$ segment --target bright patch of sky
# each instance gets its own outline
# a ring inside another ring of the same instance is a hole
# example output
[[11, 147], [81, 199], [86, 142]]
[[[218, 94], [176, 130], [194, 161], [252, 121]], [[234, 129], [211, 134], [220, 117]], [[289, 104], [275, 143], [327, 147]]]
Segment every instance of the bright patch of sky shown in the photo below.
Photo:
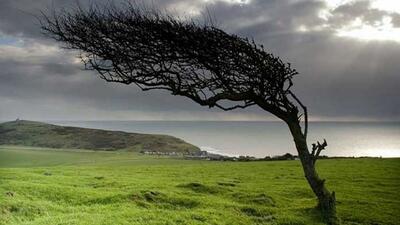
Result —
[[375, 0], [373, 1], [372, 2], [372, 7], [387, 11], [400, 13], [400, 1], [396, 0]]
[[[394, 0], [372, 0], [370, 1], [373, 8], [375, 8], [387, 11], [396, 12], [400, 13], [400, 1]], [[329, 7], [337, 7], [344, 4], [357, 1], [363, 1], [361, 0], [325, 0], [327, 3]]]
[[[359, 18], [354, 18], [354, 21], [351, 21], [348, 25], [336, 30], [336, 35], [343, 37], [348, 37], [366, 41], [391, 41], [400, 42], [400, 28], [393, 26], [391, 17], [383, 17], [380, 23], [373, 24], [369, 24], [365, 23]], [[386, 11], [389, 13], [400, 13], [400, 1], [394, 0], [371, 0], [371, 9], [377, 9]], [[330, 15], [330, 10], [333, 10], [341, 5], [359, 1], [361, 0], [326, 0], [328, 7], [326, 11], [321, 12], [321, 17], [325, 19], [329, 19]]]
[[247, 4], [251, 2], [251, 0], [203, 0], [195, 3], [191, 1], [184, 1], [171, 5], [170, 11], [171, 9], [175, 12], [175, 13], [180, 14], [179, 12], [186, 12], [182, 14], [185, 16], [196, 15], [200, 14], [203, 8], [208, 4], [210, 4], [218, 2], [227, 2], [227, 3], [243, 5]]
[[400, 42], [400, 28], [394, 28], [391, 22], [391, 18], [384, 18], [381, 24], [377, 26], [368, 25], [364, 24], [359, 20], [355, 20], [351, 25], [343, 29], [338, 30], [337, 35], [344, 37], [350, 37], [368, 41], [368, 40], [387, 41], [392, 40], [390, 41], [395, 41]]

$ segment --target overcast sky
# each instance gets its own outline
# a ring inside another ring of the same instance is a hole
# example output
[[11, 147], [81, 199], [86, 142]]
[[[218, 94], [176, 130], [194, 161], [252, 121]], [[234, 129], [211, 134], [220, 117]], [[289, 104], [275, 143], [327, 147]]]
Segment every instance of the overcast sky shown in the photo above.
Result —
[[[322, 1], [296, 0], [154, 0], [150, 3], [173, 14], [185, 17], [199, 17], [207, 8], [215, 18], [219, 27], [230, 33], [252, 37], [267, 50], [289, 62], [300, 74], [296, 77], [294, 90], [308, 107], [313, 120], [400, 120], [400, 1], [352, 1], [330, 0]], [[142, 92], [133, 86], [106, 83], [97, 77], [95, 73], [83, 70], [75, 53], [60, 49], [56, 43], [41, 35], [39, 26], [34, 16], [41, 10], [51, 7], [57, 8], [68, 7], [76, 3], [76, 0], [0, 0], [0, 120], [9, 120], [19, 118], [34, 120], [271, 120], [272, 116], [256, 107], [229, 112], [222, 112], [216, 109], [203, 108], [183, 97], [170, 96], [162, 91]]]

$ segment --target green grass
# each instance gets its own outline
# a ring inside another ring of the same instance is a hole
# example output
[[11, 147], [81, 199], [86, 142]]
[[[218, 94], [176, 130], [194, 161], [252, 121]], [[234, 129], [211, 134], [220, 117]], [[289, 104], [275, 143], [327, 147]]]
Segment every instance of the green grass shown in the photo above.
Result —
[[[158, 157], [143, 156], [135, 153], [120, 152], [56, 151], [52, 150], [12, 147], [2, 147], [0, 153], [0, 225], [69, 225], [154, 224], [227, 224], [323, 224], [322, 219], [314, 208], [316, 201], [304, 179], [299, 161], [259, 162], [225, 162], [195, 161]], [[399, 224], [400, 206], [400, 159], [337, 159], [318, 161], [318, 169], [322, 177], [326, 178], [328, 187], [336, 192], [338, 204], [338, 214], [343, 224]]]

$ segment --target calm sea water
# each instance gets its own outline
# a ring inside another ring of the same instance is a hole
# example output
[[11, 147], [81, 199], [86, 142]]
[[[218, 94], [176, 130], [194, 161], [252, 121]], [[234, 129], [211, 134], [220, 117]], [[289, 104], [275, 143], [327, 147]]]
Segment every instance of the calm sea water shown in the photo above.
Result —
[[[200, 147], [201, 149], [213, 152], [217, 152], [230, 155], [249, 155], [259, 157], [278, 155], [288, 152], [296, 154], [294, 145], [288, 129], [285, 124], [278, 122], [237, 122], [225, 121], [221, 122], [209, 121], [205, 122], [179, 121], [83, 121], [76, 122], [66, 121], [59, 121], [57, 122], [51, 121], [56, 124], [123, 131], [156, 134], [166, 134], [175, 136]], [[400, 122], [386, 122], [311, 122], [309, 126], [309, 144], [318, 140], [322, 140], [326, 138], [328, 145], [326, 151], [322, 154], [330, 156], [355, 156], [400, 157]]]

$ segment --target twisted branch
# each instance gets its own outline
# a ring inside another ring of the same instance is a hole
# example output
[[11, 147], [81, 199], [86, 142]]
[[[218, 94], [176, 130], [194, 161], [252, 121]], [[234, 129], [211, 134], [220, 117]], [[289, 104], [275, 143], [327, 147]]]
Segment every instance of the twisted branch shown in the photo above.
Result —
[[315, 162], [318, 158], [319, 157], [322, 150], [324, 150], [327, 145], [327, 143], [325, 139], [324, 138], [324, 142], [321, 144], [318, 140], [316, 144], [314, 142], [312, 145], [312, 150], [311, 154], [313, 158], [313, 162], [315, 163]]

